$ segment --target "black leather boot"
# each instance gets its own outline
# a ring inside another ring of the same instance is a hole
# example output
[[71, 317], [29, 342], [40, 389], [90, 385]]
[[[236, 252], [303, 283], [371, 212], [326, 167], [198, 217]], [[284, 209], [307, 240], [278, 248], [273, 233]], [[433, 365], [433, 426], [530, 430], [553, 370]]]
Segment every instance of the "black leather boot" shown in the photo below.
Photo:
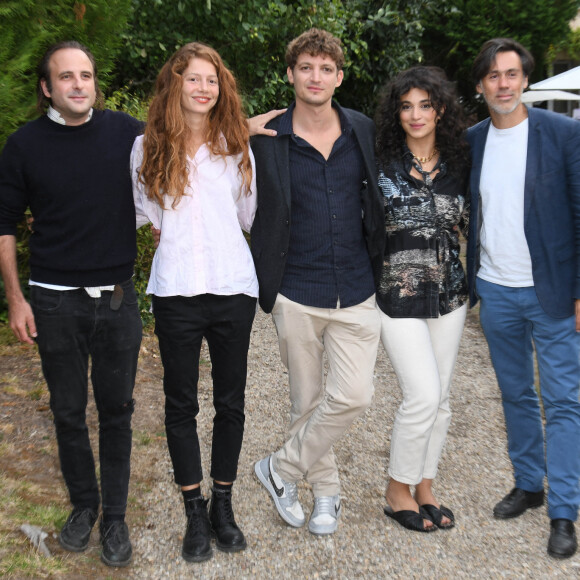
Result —
[[113, 521], [107, 526], [102, 519], [100, 525], [100, 531], [102, 547], [101, 560], [106, 564], [110, 566], [121, 567], [126, 566], [131, 562], [132, 554], [132, 546], [129, 537], [129, 531], [125, 521]]
[[207, 508], [208, 501], [201, 496], [195, 498], [186, 500], [185, 504], [186, 508], [187, 526], [183, 541], [182, 556], [186, 561], [195, 562], [199, 562], [207, 560], [211, 558], [213, 553], [210, 541], [210, 525]]
[[92, 529], [98, 517], [96, 511], [89, 508], [74, 508], [64, 525], [59, 535], [59, 542], [64, 549], [76, 552], [84, 551], [88, 546], [89, 541]]
[[212, 495], [210, 510], [210, 519], [212, 532], [216, 539], [216, 547], [220, 550], [226, 552], [237, 552], [245, 549], [247, 545], [245, 538], [235, 521], [231, 500], [231, 490], [218, 490], [214, 489]]

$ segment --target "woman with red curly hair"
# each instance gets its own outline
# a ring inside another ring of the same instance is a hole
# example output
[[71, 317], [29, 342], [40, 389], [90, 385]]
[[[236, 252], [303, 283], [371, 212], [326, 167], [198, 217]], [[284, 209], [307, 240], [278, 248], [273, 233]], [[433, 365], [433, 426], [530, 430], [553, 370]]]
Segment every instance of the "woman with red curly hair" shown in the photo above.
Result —
[[[196, 41], [184, 46], [172, 56], [159, 73], [144, 135], [135, 141], [131, 161], [138, 227], [150, 221], [162, 234], [155, 254], [147, 292], [151, 294], [157, 334], [164, 368], [165, 420], [168, 445], [176, 483], [181, 486], [187, 519], [182, 554], [187, 561], [205, 561], [213, 555], [209, 535], [215, 535], [218, 549], [231, 553], [245, 549], [246, 541], [234, 518], [231, 501], [231, 489], [236, 476], [244, 429], [244, 396], [250, 333], [256, 308], [258, 285], [252, 258], [242, 230], [250, 231], [257, 204], [254, 164], [246, 122], [234, 77], [215, 50]], [[203, 337], [207, 340], [212, 366], [214, 417], [210, 476], [214, 479], [209, 513], [200, 485], [203, 477], [196, 420], [199, 409], [197, 392], [200, 350]]]

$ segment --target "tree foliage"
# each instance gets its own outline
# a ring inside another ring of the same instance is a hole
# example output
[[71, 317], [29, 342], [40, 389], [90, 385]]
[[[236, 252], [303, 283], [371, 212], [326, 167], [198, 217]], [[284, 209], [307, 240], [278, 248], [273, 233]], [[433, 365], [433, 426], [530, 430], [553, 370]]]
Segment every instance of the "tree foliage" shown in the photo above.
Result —
[[312, 26], [324, 28], [342, 39], [346, 50], [346, 78], [338, 96], [342, 103], [370, 113], [374, 106], [374, 98], [387, 77], [420, 58], [419, 43], [421, 31], [419, 12], [422, 0], [365, 1], [361, 0], [206, 0], [167, 0], [132, 0], [132, 19], [123, 35], [125, 47], [119, 56], [117, 75], [119, 85], [130, 79], [132, 89], [148, 95], [160, 67], [178, 47], [195, 39], [214, 46], [237, 76], [249, 115], [287, 105], [294, 96], [285, 79], [285, 49], [288, 42]]
[[130, 8], [130, 0], [86, 0], [82, 1], [62, 0], [3, 0], [0, 4], [0, 116], [0, 149], [7, 137], [26, 121], [34, 117], [36, 72], [36, 67], [43, 53], [50, 44], [63, 40], [77, 40], [89, 46], [94, 54], [100, 69], [100, 78], [104, 87], [115, 63], [114, 56], [120, 42], [120, 31], [125, 28]]
[[478, 109], [478, 101], [475, 96], [475, 88], [471, 80], [471, 65], [483, 42], [494, 37], [511, 37], [520, 42], [531, 51], [536, 61], [536, 68], [530, 82], [544, 78], [546, 59], [550, 46], [567, 37], [569, 33], [569, 23], [576, 15], [580, 7], [579, 0], [480, 0], [441, 0], [426, 3], [422, 12], [422, 21], [425, 29], [421, 45], [426, 63], [442, 66], [449, 76], [457, 82], [459, 91], [468, 106]]
[[[388, 79], [401, 70], [420, 62], [442, 66], [455, 81], [466, 103], [476, 108], [475, 92], [470, 77], [471, 64], [484, 40], [499, 36], [514, 37], [532, 50], [537, 62], [536, 78], [543, 77], [545, 58], [564, 46], [580, 53], [580, 34], [569, 36], [568, 23], [580, 8], [579, 0], [369, 0], [0, 0], [0, 149], [8, 135], [34, 116], [36, 70], [37, 62], [48, 45], [61, 40], [74, 39], [88, 45], [98, 59], [100, 84], [108, 89], [107, 107], [124, 110], [141, 119], [146, 118], [146, 107], [153, 83], [162, 65], [177, 48], [195, 39], [215, 47], [237, 76], [249, 115], [288, 105], [294, 97], [286, 78], [285, 51], [288, 42], [310, 27], [324, 28], [342, 39], [346, 52], [345, 79], [337, 94], [340, 103], [372, 115], [378, 94]], [[141, 314], [147, 319], [148, 304], [144, 293], [153, 251], [149, 232], [143, 227], [138, 233], [139, 252], [135, 280], [140, 293]], [[24, 223], [19, 244], [19, 261], [27, 263], [26, 227]], [[24, 266], [21, 271], [24, 286], [26, 279]], [[0, 319], [6, 315], [0, 303]]]

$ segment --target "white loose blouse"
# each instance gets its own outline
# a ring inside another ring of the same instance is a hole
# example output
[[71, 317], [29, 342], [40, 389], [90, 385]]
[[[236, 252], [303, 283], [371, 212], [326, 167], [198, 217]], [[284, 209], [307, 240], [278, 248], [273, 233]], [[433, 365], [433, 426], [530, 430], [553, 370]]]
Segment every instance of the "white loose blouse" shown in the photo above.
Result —
[[199, 148], [193, 159], [188, 158], [189, 182], [184, 195], [174, 209], [171, 205], [174, 198], [164, 195], [165, 209], [146, 197], [145, 186], [137, 179], [143, 156], [143, 136], [139, 136], [134, 143], [131, 156], [131, 171], [136, 212], [137, 228], [149, 222], [161, 231], [160, 243], [154, 255], [147, 293], [159, 296], [194, 296], [204, 294], [228, 295], [243, 294], [258, 297], [258, 283], [250, 249], [241, 229], [249, 232], [256, 212], [257, 200], [254, 157], [250, 149], [253, 174], [250, 195], [241, 194], [242, 180], [237, 167], [242, 155], [222, 157], [213, 156], [205, 145]]

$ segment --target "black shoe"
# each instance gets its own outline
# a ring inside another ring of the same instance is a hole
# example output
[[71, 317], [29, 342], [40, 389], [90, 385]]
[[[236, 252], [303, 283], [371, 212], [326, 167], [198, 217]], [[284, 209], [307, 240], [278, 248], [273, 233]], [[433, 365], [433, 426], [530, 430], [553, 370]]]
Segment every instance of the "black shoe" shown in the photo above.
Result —
[[92, 529], [97, 519], [97, 513], [89, 508], [74, 508], [62, 528], [58, 538], [60, 544], [64, 549], [75, 552], [80, 552], [85, 550], [88, 545]]
[[213, 489], [210, 511], [210, 518], [212, 533], [216, 539], [216, 547], [220, 550], [226, 552], [235, 552], [244, 550], [247, 546], [245, 538], [235, 521], [231, 500], [231, 491]]
[[551, 519], [551, 531], [549, 539], [547, 551], [550, 556], [557, 558], [567, 558], [573, 556], [577, 550], [577, 540], [573, 521], [566, 519]]
[[207, 508], [208, 501], [201, 497], [186, 500], [186, 506], [187, 526], [183, 541], [182, 556], [186, 561], [195, 562], [201, 562], [210, 559], [213, 553], [210, 540], [210, 525]]
[[111, 522], [107, 527], [101, 519], [100, 526], [100, 530], [102, 547], [101, 560], [106, 564], [110, 566], [121, 567], [126, 566], [130, 563], [132, 556], [132, 546], [130, 541], [128, 528], [125, 522], [116, 520]]
[[534, 492], [528, 492], [516, 487], [507, 495], [494, 507], [493, 514], [497, 519], [506, 519], [516, 517], [522, 514], [528, 509], [542, 506], [544, 502], [544, 491]]

